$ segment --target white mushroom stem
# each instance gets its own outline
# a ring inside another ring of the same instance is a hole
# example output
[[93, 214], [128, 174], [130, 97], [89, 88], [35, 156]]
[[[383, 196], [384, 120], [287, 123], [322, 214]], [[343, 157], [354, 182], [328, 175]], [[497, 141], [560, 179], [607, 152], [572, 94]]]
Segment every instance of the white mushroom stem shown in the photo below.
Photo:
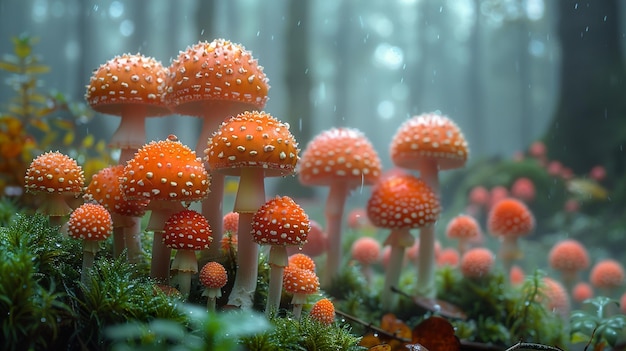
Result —
[[279, 309], [281, 299], [284, 269], [288, 264], [288, 255], [286, 246], [283, 245], [279, 246], [271, 246], [269, 256], [270, 271], [269, 288], [266, 309], [266, 315], [269, 315]]
[[293, 297], [291, 302], [293, 306], [293, 308], [292, 312], [295, 319], [299, 321], [301, 314], [304, 303], [306, 303], [307, 298], [307, 294], [293, 293]]
[[205, 289], [202, 294], [202, 296], [206, 296], [207, 298], [207, 311], [211, 312], [215, 311], [216, 302], [217, 298], [222, 297], [221, 288], [205, 288]]
[[324, 274], [323, 287], [328, 288], [331, 284], [333, 279], [338, 273], [342, 260], [342, 221], [345, 202], [350, 190], [348, 184], [344, 182], [331, 184], [326, 204], [325, 212], [328, 241], [328, 245], [326, 267]]
[[519, 248], [517, 236], [505, 236], [500, 238], [500, 246], [498, 254], [498, 257], [502, 263], [505, 272], [509, 272], [515, 261], [522, 257], [521, 252]]
[[89, 271], [92, 269], [95, 257], [95, 255], [99, 250], [99, 242], [94, 240], [84, 240], [83, 245], [83, 261], [81, 273], [81, 282], [86, 285], [88, 284]]
[[[417, 293], [422, 296], [432, 298], [436, 297], [436, 289], [434, 277], [435, 269], [435, 242], [436, 242], [434, 225], [432, 225], [421, 228], [419, 238], [420, 242], [419, 246], [417, 264], [418, 275], [417, 280]], [[439, 198], [439, 190], [438, 167], [436, 161], [422, 160], [419, 167], [420, 177], [432, 190]]]
[[126, 246], [127, 252], [127, 259], [129, 263], [135, 264], [140, 262], [142, 254], [141, 235], [141, 217], [127, 217], [128, 219], [127, 225], [123, 227], [124, 229], [124, 238]]
[[396, 307], [397, 301], [397, 295], [392, 292], [392, 287], [397, 287], [402, 270], [405, 248], [412, 246], [414, 239], [410, 232], [409, 228], [393, 229], [385, 242], [385, 245], [391, 245], [391, 250], [389, 260], [386, 270], [383, 290], [381, 294], [381, 305], [383, 311], [391, 311]]
[[143, 146], [146, 141], [146, 132], [145, 123], [148, 105], [136, 104], [130, 105], [123, 105], [120, 124], [114, 133], [109, 143], [109, 147], [122, 149], [122, 154], [120, 157], [119, 164], [125, 164], [128, 160], [132, 158], [137, 149]]
[[169, 280], [171, 249], [163, 243], [163, 230], [166, 221], [171, 215], [184, 209], [180, 202], [176, 202], [159, 200], [151, 200], [148, 207], [152, 212], [146, 230], [155, 232], [153, 241], [152, 254], [151, 271], [150, 276], [160, 283], [167, 285]]
[[177, 282], [179, 285], [179, 290], [184, 298], [188, 298], [190, 293], [191, 281], [191, 277], [198, 272], [198, 264], [195, 251], [193, 250], [178, 249], [172, 262], [171, 267], [171, 271], [177, 271]]
[[239, 186], [234, 207], [234, 212], [239, 212], [238, 237], [237, 266], [237, 271], [232, 291], [229, 296], [228, 304], [241, 307], [243, 309], [248, 309], [252, 307], [254, 294], [257, 285], [258, 265], [258, 244], [254, 242], [251, 234], [252, 228], [252, 221], [254, 214], [265, 202], [264, 177], [264, 170], [261, 168], [243, 168], [241, 172]]

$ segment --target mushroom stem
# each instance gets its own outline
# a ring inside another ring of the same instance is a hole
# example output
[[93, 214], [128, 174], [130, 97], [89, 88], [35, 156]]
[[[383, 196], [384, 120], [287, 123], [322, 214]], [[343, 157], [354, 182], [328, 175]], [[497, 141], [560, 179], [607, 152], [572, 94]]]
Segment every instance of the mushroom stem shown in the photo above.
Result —
[[154, 231], [151, 267], [150, 276], [159, 283], [167, 285], [169, 280], [169, 268], [170, 264], [171, 248], [170, 248], [163, 244], [163, 238], [164, 230]]
[[[219, 243], [221, 241], [223, 233], [223, 200], [225, 176], [218, 172], [211, 172], [211, 180], [210, 191], [206, 199], [202, 203], [202, 208], [201, 213], [211, 225], [212, 231], [213, 242]], [[211, 245], [208, 249], [201, 251], [200, 260], [203, 263], [214, 259], [220, 256], [220, 245]]]
[[328, 240], [327, 262], [323, 285], [326, 289], [329, 287], [333, 279], [338, 273], [342, 258], [342, 233], [341, 229], [344, 205], [349, 192], [349, 188], [347, 183], [333, 183], [330, 188], [326, 204], [325, 212]]
[[[418, 266], [417, 291], [419, 295], [431, 298], [435, 297], [437, 292], [434, 280], [435, 262], [434, 252], [435, 250], [435, 232], [434, 225], [430, 225], [420, 229], [420, 242], [417, 262]], [[419, 170], [421, 179], [427, 184], [438, 197], [440, 189], [438, 175], [438, 167], [436, 162], [431, 160], [422, 160]]]
[[294, 319], [299, 320], [300, 318], [303, 306], [306, 301], [306, 295], [300, 294], [294, 294], [292, 301], [293, 307], [292, 314], [293, 312]]
[[113, 257], [115, 258], [119, 257], [124, 250], [126, 245], [125, 243], [124, 232], [124, 227], [122, 226], [116, 225], [113, 229]]
[[95, 257], [95, 255], [99, 250], [99, 242], [92, 240], [84, 240], [83, 245], [83, 260], [81, 274], [81, 282], [86, 285], [88, 284], [89, 271], [92, 269]]
[[127, 252], [127, 259], [129, 263], [135, 264], [140, 262], [142, 254], [141, 235], [141, 217], [128, 217], [129, 221], [123, 228], [124, 232], [124, 236]]
[[268, 316], [279, 308], [281, 299], [283, 279], [284, 269], [288, 264], [288, 256], [286, 246], [271, 246], [269, 256], [270, 272], [269, 289], [265, 314]]
[[179, 285], [179, 290], [182, 296], [186, 299], [188, 299], [190, 293], [192, 272], [188, 271], [180, 271], [180, 269], [177, 273], [177, 281]]
[[146, 134], [145, 121], [147, 113], [147, 105], [137, 104], [128, 105], [126, 104], [122, 107], [121, 122], [117, 129], [114, 133], [108, 145], [113, 148], [123, 148], [122, 153], [126, 153], [126, 157], [128, 157], [128, 150], [132, 151], [131, 157], [124, 159], [120, 157], [119, 163], [123, 164], [130, 159], [136, 150], [144, 145], [146, 140]]
[[256, 289], [258, 270], [258, 244], [253, 241], [250, 233], [252, 229], [252, 223], [253, 213], [240, 213], [238, 229], [237, 272], [232, 290], [229, 296], [228, 305], [240, 306], [243, 309], [251, 309], [253, 302], [253, 296]]
[[209, 312], [213, 312], [215, 311], [216, 301], [216, 297], [211, 297], [207, 298], [207, 311]]
[[501, 239], [500, 246], [498, 256], [502, 263], [505, 272], [509, 272], [514, 263], [517, 259], [521, 258], [521, 252], [519, 248], [517, 237], [513, 236], [507, 236]]
[[396, 306], [397, 302], [397, 298], [396, 294], [392, 293], [392, 287], [397, 286], [402, 269], [405, 249], [413, 244], [414, 239], [410, 232], [409, 228], [401, 228], [392, 230], [385, 243], [391, 245], [391, 250], [385, 276], [384, 287], [381, 296], [381, 303], [383, 311], [392, 311]]

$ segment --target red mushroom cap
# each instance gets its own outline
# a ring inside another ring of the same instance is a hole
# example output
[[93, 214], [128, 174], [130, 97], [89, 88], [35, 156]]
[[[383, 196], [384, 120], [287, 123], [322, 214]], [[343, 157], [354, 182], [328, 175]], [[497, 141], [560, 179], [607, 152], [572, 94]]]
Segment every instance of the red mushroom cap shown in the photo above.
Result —
[[306, 269], [315, 272], [316, 265], [313, 259], [307, 255], [300, 253], [298, 253], [293, 255], [289, 256], [288, 263], [289, 265], [304, 269]]
[[412, 228], [419, 228], [434, 224], [438, 217], [441, 209], [437, 196], [429, 186], [423, 181], [411, 175], [395, 175], [384, 178], [374, 188], [367, 204], [367, 214], [372, 223], [378, 227], [391, 229]]
[[241, 110], [263, 109], [268, 99], [267, 95], [270, 87], [262, 67], [243, 46], [223, 39], [217, 39], [210, 42], [200, 42], [179, 53], [178, 58], [174, 59], [170, 67], [169, 83], [166, 100], [173, 110], [178, 113], [196, 116], [201, 109], [198, 105], [207, 107], [206, 101], [211, 101], [216, 104], [224, 101], [242, 104]]
[[404, 122], [399, 128], [392, 140], [390, 152], [393, 163], [397, 166], [409, 169], [419, 169], [423, 159], [433, 160], [437, 161], [440, 170], [459, 168], [464, 166], [468, 158], [469, 150], [466, 140], [459, 128], [453, 121], [442, 115], [432, 113], [416, 116]]
[[586, 300], [591, 298], [594, 296], [594, 292], [592, 287], [589, 283], [583, 282], [578, 282], [572, 289], [572, 299], [577, 302], [581, 303]]
[[235, 235], [237, 234], [238, 230], [239, 213], [237, 212], [230, 212], [223, 216], [223, 228], [224, 232], [229, 232]]
[[73, 195], [78, 195], [83, 191], [84, 181], [84, 174], [82, 169], [73, 158], [58, 152], [47, 152], [35, 158], [31, 163], [25, 175], [25, 187], [27, 192], [34, 193], [64, 194]]
[[474, 238], [478, 237], [482, 235], [480, 227], [477, 221], [473, 217], [466, 215], [458, 215], [451, 220], [448, 224], [446, 228], [446, 236], [451, 239], [467, 239]]
[[228, 280], [227, 273], [223, 265], [217, 262], [209, 262], [204, 265], [200, 271], [199, 275], [199, 279], [202, 285], [207, 288], [212, 289], [219, 289], [225, 286]]
[[121, 187], [125, 197], [131, 200], [146, 200], [198, 201], [206, 197], [209, 190], [210, 178], [202, 162], [191, 149], [179, 142], [175, 136], [170, 135], [168, 139], [156, 142], [151, 142], [138, 150], [134, 158], [128, 161], [125, 167]]
[[573, 239], [566, 239], [555, 244], [550, 251], [548, 258], [550, 265], [554, 270], [571, 272], [580, 271], [588, 268], [590, 264], [590, 260], [587, 251], [581, 243]]
[[306, 269], [298, 268], [294, 266], [288, 266], [284, 268], [283, 287], [287, 292], [294, 294], [312, 294], [318, 291], [319, 287], [319, 280], [316, 274], [312, 271]]
[[272, 199], [263, 204], [254, 215], [252, 221], [252, 232], [253, 240], [259, 244], [278, 245], [303, 245], [306, 241], [310, 226], [309, 218], [302, 208], [289, 197], [283, 196]]
[[184, 210], [171, 215], [165, 223], [163, 240], [166, 246], [174, 249], [185, 250], [203, 250], [208, 248], [212, 239], [211, 235], [212, 233], [207, 219], [198, 212], [191, 210]]
[[309, 314], [310, 318], [318, 321], [323, 324], [328, 325], [332, 324], [335, 319], [335, 308], [333, 303], [327, 298], [323, 298], [316, 302], [313, 306]]
[[454, 267], [458, 266], [460, 259], [460, 255], [459, 251], [453, 248], [443, 248], [440, 252], [436, 257], [436, 264], [441, 267], [446, 266]]
[[594, 287], [602, 289], [613, 289], [619, 287], [624, 283], [625, 275], [624, 267], [617, 261], [610, 259], [606, 259], [596, 263], [592, 269], [590, 275], [590, 282]]
[[100, 204], [85, 203], [77, 208], [72, 212], [68, 221], [68, 235], [76, 239], [81, 239], [93, 241], [101, 241], [107, 239], [110, 235], [113, 229], [112, 219], [110, 213]]
[[470, 278], [478, 278], [486, 276], [492, 270], [495, 263], [494, 254], [489, 249], [483, 248], [473, 248], [466, 252], [461, 259], [460, 268], [463, 276]]
[[352, 258], [358, 262], [363, 265], [369, 265], [379, 260], [381, 253], [381, 245], [378, 241], [373, 238], [369, 237], [361, 237], [354, 241], [351, 250]]
[[242, 167], [264, 168], [266, 176], [270, 177], [290, 175], [294, 172], [298, 158], [298, 145], [289, 129], [289, 125], [279, 121], [267, 113], [254, 111], [247, 111], [225, 121], [208, 141], [205, 152], [210, 170], [216, 170], [228, 175], [238, 176]]
[[363, 185], [372, 185], [379, 179], [381, 171], [381, 163], [378, 155], [370, 142], [360, 130], [348, 128], [334, 128], [323, 132], [312, 140], [304, 151], [299, 166], [298, 174], [300, 182], [305, 185], [316, 185], [327, 186], [337, 182], [345, 182], [351, 188]]
[[126, 54], [115, 57], [99, 67], [94, 73], [87, 88], [85, 98], [90, 106], [98, 112], [115, 115], [122, 115], [124, 109], [131, 105], [145, 105], [149, 116], [158, 116], [167, 115], [171, 113], [163, 98], [166, 88], [167, 69], [152, 57], [146, 57], [139, 54]]
[[524, 203], [516, 199], [509, 198], [500, 201], [493, 206], [488, 215], [488, 229], [493, 235], [507, 237], [507, 236], [514, 237], [523, 236], [528, 234], [534, 229], [535, 223], [534, 216]]
[[148, 201], [142, 200], [137, 201], [124, 199], [120, 186], [123, 175], [124, 165], [117, 165], [115, 166], [107, 167], [94, 174], [90, 183], [86, 188], [84, 198], [89, 201], [90, 200], [96, 201], [104, 206], [109, 212], [121, 215], [139, 217], [144, 215]]

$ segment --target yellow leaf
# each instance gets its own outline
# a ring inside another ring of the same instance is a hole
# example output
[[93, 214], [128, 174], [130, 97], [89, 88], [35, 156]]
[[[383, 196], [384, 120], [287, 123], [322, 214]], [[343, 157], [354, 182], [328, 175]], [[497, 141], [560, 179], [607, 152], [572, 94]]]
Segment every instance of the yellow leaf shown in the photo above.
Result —
[[71, 145], [73, 142], [75, 138], [74, 137], [74, 133], [71, 131], [69, 131], [69, 132], [65, 134], [63, 141], [64, 145]]
[[53, 124], [59, 128], [63, 129], [64, 130], [73, 130], [74, 128], [74, 126], [72, 122], [68, 120], [61, 119], [57, 119], [53, 121]]
[[100, 140], [96, 145], [96, 147], [95, 148], [98, 153], [104, 153], [106, 149], [106, 144], [104, 140]]
[[5, 61], [0, 61], [0, 70], [4, 70], [13, 73], [21, 73], [20, 67], [18, 65]]
[[26, 74], [39, 74], [46, 73], [50, 71], [50, 67], [43, 65], [31, 65], [26, 68]]
[[84, 138], [82, 142], [82, 146], [86, 148], [90, 148], [94, 145], [95, 139], [93, 135], [89, 134]]
[[32, 125], [43, 132], [49, 132], [50, 130], [50, 126], [45, 122], [41, 120], [36, 119], [32, 119], [34, 120], [31, 120], [31, 125]]

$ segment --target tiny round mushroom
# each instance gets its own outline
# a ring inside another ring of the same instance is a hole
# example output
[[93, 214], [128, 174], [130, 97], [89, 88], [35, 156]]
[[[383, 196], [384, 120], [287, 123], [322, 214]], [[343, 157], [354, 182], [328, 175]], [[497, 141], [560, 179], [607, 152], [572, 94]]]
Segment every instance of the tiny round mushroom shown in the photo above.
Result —
[[269, 288], [266, 311], [268, 315], [276, 311], [280, 304], [284, 269], [288, 264], [287, 246], [299, 246], [305, 244], [310, 227], [309, 218], [302, 208], [288, 196], [278, 197], [278, 196], [264, 203], [253, 216], [251, 233], [254, 241], [261, 245], [270, 245], [270, 250], [268, 262], [270, 266]]
[[229, 297], [229, 305], [240, 306], [244, 308], [252, 308], [253, 293], [256, 289], [258, 266], [258, 246], [250, 236], [253, 214], [266, 202], [265, 193], [264, 178], [286, 176], [294, 173], [299, 153], [298, 144], [289, 130], [289, 124], [281, 122], [268, 113], [255, 111], [246, 111], [223, 122], [207, 143], [205, 153], [209, 171], [240, 177], [238, 188], [233, 211], [239, 213], [237, 260], [238, 268], [233, 288]]
[[535, 226], [535, 220], [533, 214], [523, 202], [519, 200], [511, 198], [507, 198], [500, 201], [493, 206], [488, 215], [487, 225], [489, 232], [500, 240], [501, 244], [498, 258], [502, 260], [505, 271], [509, 271], [514, 261], [522, 257], [522, 253], [518, 245], [518, 238], [530, 234]]
[[[438, 198], [434, 191], [422, 180], [409, 174], [399, 174], [381, 178], [380, 182], [374, 187], [367, 204], [367, 211], [370, 221], [377, 227], [391, 230], [384, 244], [391, 247], [390, 261], [386, 269], [384, 286], [381, 298], [382, 308], [387, 311], [393, 310], [396, 303], [396, 294], [391, 293], [391, 287], [397, 285], [402, 268], [405, 249], [412, 246], [415, 240], [410, 232], [411, 229], [422, 228], [433, 226], [438, 218], [441, 210]], [[433, 268], [422, 265], [422, 269], [434, 269], [434, 256], [432, 262]], [[420, 238], [420, 249], [422, 243]]]
[[578, 280], [578, 273], [588, 268], [590, 264], [590, 260], [586, 249], [579, 241], [572, 239], [566, 239], [558, 242], [552, 247], [548, 255], [548, 262], [551, 268], [557, 271], [561, 274], [561, 279], [567, 291], [571, 292], [574, 285]]
[[113, 240], [114, 241], [113, 250], [114, 257], [119, 256], [122, 251], [126, 248], [129, 262], [137, 264], [142, 254], [140, 235], [141, 233], [141, 227], [139, 219], [145, 214], [148, 200], [126, 200], [120, 188], [124, 167], [122, 164], [108, 167], [102, 169], [92, 176], [92, 179], [85, 191], [83, 198], [87, 201], [96, 201], [101, 204], [111, 213], [114, 225]]
[[147, 117], [155, 117], [168, 115], [172, 113], [164, 101], [168, 71], [160, 62], [151, 57], [147, 57], [140, 54], [125, 54], [111, 59], [94, 71], [86, 90], [85, 99], [92, 109], [98, 112], [121, 117], [121, 123], [111, 139], [109, 146], [113, 148], [119, 148], [123, 151], [120, 157], [120, 165], [124, 163], [133, 157], [136, 150], [146, 143], [146, 134], [145, 121]]
[[586, 300], [592, 298], [594, 295], [593, 287], [589, 283], [585, 282], [579, 282], [574, 285], [571, 295], [574, 301], [580, 304]]
[[460, 267], [463, 276], [470, 279], [480, 279], [486, 277], [493, 269], [495, 261], [494, 255], [488, 248], [472, 248], [465, 253], [461, 258]]
[[605, 296], [612, 297], [624, 283], [626, 275], [623, 265], [617, 261], [612, 259], [604, 259], [597, 262], [592, 268], [589, 280], [593, 287], [599, 290]]
[[92, 203], [85, 203], [72, 212], [68, 221], [68, 235], [73, 238], [83, 240], [83, 264], [81, 274], [81, 280], [83, 284], [88, 284], [88, 273], [92, 268], [95, 256], [99, 249], [100, 242], [108, 238], [113, 230], [113, 224], [111, 216], [103, 205]]
[[212, 241], [211, 229], [206, 218], [196, 211], [190, 210], [183, 210], [172, 215], [165, 223], [163, 240], [165, 245], [172, 249], [178, 250], [171, 265], [171, 271], [176, 271], [178, 278], [179, 290], [184, 297], [188, 297], [190, 292], [191, 276], [198, 272], [198, 264], [196, 256], [196, 251], [207, 249]]
[[49, 216], [51, 225], [62, 225], [63, 217], [73, 212], [66, 200], [67, 197], [75, 197], [82, 193], [85, 180], [83, 170], [74, 159], [57, 151], [53, 152], [47, 152], [35, 158], [31, 163], [25, 174], [24, 185], [26, 192], [38, 196], [42, 200], [37, 211]]
[[151, 269], [151, 277], [165, 283], [169, 278], [169, 259], [171, 251], [162, 241], [165, 222], [172, 214], [184, 210], [182, 202], [190, 202], [202, 200], [207, 196], [210, 184], [210, 177], [206, 170], [202, 161], [190, 148], [181, 143], [175, 135], [169, 135], [167, 139], [148, 143], [138, 150], [134, 157], [126, 163], [120, 187], [126, 199], [131, 200], [150, 200], [147, 210], [152, 210], [146, 230], [154, 231], [154, 236]]
[[288, 264], [299, 268], [311, 270], [311, 271], [315, 272], [316, 266], [315, 261], [309, 256], [305, 254], [301, 253], [295, 253], [297, 254], [290, 255], [288, 260]]
[[319, 300], [314, 304], [309, 313], [310, 318], [319, 322], [325, 325], [330, 325], [334, 322], [335, 318], [335, 309], [334, 305], [331, 300], [324, 298]]
[[[435, 113], [428, 113], [410, 118], [401, 125], [393, 138], [390, 147], [390, 156], [395, 166], [418, 170], [421, 178], [432, 190], [439, 197], [439, 171], [463, 167], [468, 159], [469, 151], [468, 145], [463, 134], [458, 126], [448, 117]], [[436, 287], [434, 283], [434, 253], [435, 231], [434, 226], [427, 226], [420, 229], [420, 251], [418, 255], [418, 279], [417, 284], [419, 294], [428, 297], [436, 297]]]
[[360, 264], [362, 273], [365, 280], [368, 284], [371, 282], [371, 265], [377, 262], [380, 258], [382, 249], [380, 243], [376, 239], [369, 237], [361, 237], [354, 241], [351, 247], [351, 257]]
[[461, 256], [468, 250], [468, 242], [481, 236], [482, 236], [480, 226], [474, 217], [462, 214], [453, 218], [448, 224], [446, 228], [446, 236], [450, 239], [456, 240], [458, 244], [458, 251]]
[[303, 185], [314, 186], [330, 186], [325, 208], [326, 228], [329, 239], [326, 268], [323, 281], [323, 285], [327, 287], [338, 273], [342, 254], [341, 250], [342, 240], [341, 226], [345, 203], [350, 191], [358, 187], [373, 185], [381, 175], [381, 163], [378, 155], [372, 144], [360, 130], [349, 128], [332, 128], [317, 135], [307, 146], [303, 153], [298, 172], [299, 180]]
[[[165, 99], [172, 110], [177, 113], [202, 118], [202, 126], [195, 150], [199, 155], [204, 151], [207, 141], [226, 118], [246, 111], [263, 109], [268, 99], [269, 84], [263, 68], [244, 46], [224, 39], [219, 38], [210, 42], [202, 41], [188, 47], [175, 58], [169, 67], [169, 74]], [[202, 204], [202, 213], [214, 227], [216, 241], [220, 241], [223, 232], [219, 220], [222, 215], [222, 209], [224, 186], [224, 175], [219, 172], [212, 172], [211, 192]], [[217, 248], [201, 253], [202, 257], [211, 257], [218, 254]]]
[[200, 282], [205, 288], [201, 296], [207, 296], [207, 311], [215, 311], [216, 299], [222, 296], [221, 290], [226, 284], [228, 280], [227, 272], [223, 265], [217, 262], [212, 261], [205, 264], [200, 271], [199, 278]]
[[310, 270], [298, 268], [294, 266], [289, 266], [284, 269], [283, 284], [285, 291], [293, 295], [292, 301], [294, 318], [299, 319], [301, 314], [302, 308], [306, 301], [308, 296], [317, 293], [319, 289], [319, 280], [316, 274]]

